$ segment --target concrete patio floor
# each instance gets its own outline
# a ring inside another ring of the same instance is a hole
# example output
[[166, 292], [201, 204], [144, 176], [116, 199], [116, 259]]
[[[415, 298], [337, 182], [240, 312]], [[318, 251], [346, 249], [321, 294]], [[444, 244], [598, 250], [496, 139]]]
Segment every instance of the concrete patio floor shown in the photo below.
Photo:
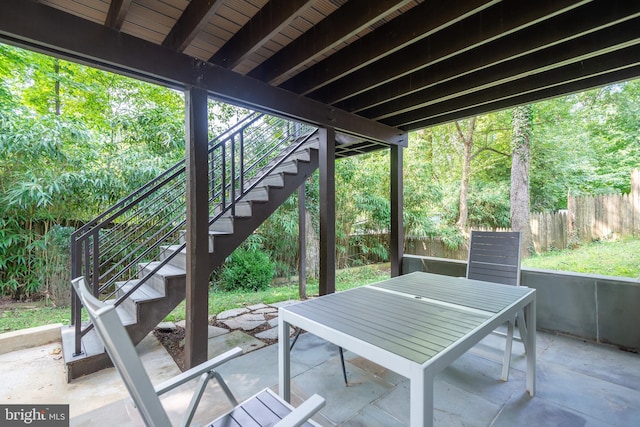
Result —
[[[514, 343], [514, 354], [509, 382], [499, 381], [504, 338], [494, 335], [487, 337], [435, 378], [435, 425], [445, 426], [640, 426], [640, 355], [621, 351], [614, 347], [589, 343], [573, 338], [538, 331], [537, 340], [537, 396], [529, 398], [525, 390], [525, 366], [522, 343]], [[327, 405], [314, 419], [324, 426], [402, 426], [408, 424], [409, 402], [408, 379], [374, 365], [350, 352], [345, 353], [350, 386], [343, 385], [337, 347], [305, 332], [301, 335], [292, 353], [292, 364], [294, 405], [315, 392], [326, 397]], [[72, 426], [123, 426], [142, 425], [114, 368], [80, 378], [71, 384], [66, 383], [59, 342], [0, 355], [0, 402], [46, 404], [69, 403]], [[277, 388], [277, 345], [270, 345], [248, 353], [226, 364], [220, 371], [238, 398], [244, 399], [265, 387]], [[169, 355], [153, 336], [149, 336], [137, 347], [154, 384], [180, 373]], [[230, 407], [218, 386], [211, 383], [196, 415], [196, 421], [205, 424]], [[177, 424], [189, 390], [178, 389], [163, 398], [163, 403]], [[227, 340], [224, 345], [232, 345], [234, 340]]]

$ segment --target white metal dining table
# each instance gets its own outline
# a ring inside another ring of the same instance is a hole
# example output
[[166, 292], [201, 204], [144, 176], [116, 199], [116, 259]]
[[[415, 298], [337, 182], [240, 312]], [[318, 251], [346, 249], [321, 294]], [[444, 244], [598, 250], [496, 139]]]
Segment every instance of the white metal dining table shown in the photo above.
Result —
[[535, 394], [536, 346], [536, 308], [535, 289], [519, 286], [511, 286], [421, 272], [414, 272], [369, 285], [316, 298], [279, 309], [279, 377], [281, 397], [290, 402], [290, 326], [298, 327], [410, 379], [410, 427], [433, 426], [433, 384], [435, 375], [503, 323], [514, 319], [517, 313], [524, 313], [518, 319], [526, 354], [526, 389], [531, 397]]

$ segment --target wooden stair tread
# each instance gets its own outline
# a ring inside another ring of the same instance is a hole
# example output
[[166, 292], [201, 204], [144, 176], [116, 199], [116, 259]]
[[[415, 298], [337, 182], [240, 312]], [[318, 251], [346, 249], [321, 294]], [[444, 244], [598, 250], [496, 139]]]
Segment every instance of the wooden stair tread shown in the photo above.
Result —
[[[170, 264], [166, 264], [160, 268], [156, 274], [160, 275], [166, 278], [177, 276], [185, 276], [186, 274], [185, 270]], [[144, 264], [147, 269], [153, 269], [157, 267], [161, 262], [159, 261], [155, 261]]]
[[[163, 298], [164, 294], [156, 290], [149, 286], [145, 283], [137, 289], [129, 296], [132, 300], [137, 301], [154, 300]], [[126, 293], [141, 281], [137, 279], [126, 282], [116, 282], [116, 286], [119, 288], [122, 293]]]

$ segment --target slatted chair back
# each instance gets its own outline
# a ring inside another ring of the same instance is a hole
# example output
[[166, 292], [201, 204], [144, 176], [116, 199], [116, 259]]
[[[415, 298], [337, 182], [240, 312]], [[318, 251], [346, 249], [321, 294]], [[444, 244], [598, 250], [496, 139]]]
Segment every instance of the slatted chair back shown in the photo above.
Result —
[[520, 286], [520, 267], [521, 257], [520, 242], [521, 236], [520, 232], [502, 232], [472, 231], [471, 235], [467, 268], [467, 278], [471, 279]]
[[106, 304], [94, 297], [88, 287], [84, 276], [71, 281], [73, 286], [80, 297], [99, 336], [105, 348], [115, 367], [123, 380], [130, 395], [139, 411], [142, 418], [147, 426], [170, 426], [171, 423], [164, 408], [125, 328], [116, 312], [114, 305]]

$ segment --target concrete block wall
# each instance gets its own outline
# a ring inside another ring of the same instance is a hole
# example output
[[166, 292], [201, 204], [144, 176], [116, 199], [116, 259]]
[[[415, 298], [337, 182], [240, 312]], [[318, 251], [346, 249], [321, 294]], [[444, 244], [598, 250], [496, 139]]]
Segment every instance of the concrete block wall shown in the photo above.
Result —
[[[537, 322], [538, 328], [572, 335], [592, 341], [612, 344], [631, 351], [640, 351], [640, 280], [636, 279], [536, 269], [522, 267], [521, 272], [521, 285], [537, 289]], [[408, 255], [404, 255], [402, 263], [402, 274], [418, 271], [424, 271], [452, 276], [466, 276], [466, 261]]]

